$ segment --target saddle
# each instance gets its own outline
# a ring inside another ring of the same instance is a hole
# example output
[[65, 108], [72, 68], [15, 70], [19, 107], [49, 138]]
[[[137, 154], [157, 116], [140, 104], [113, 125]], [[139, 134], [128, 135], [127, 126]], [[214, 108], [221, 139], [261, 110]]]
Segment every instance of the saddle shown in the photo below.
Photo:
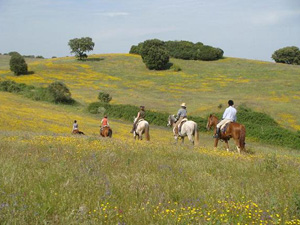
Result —
[[221, 127], [221, 131], [224, 135], [225, 134], [227, 129], [232, 122], [228, 122]]
[[188, 121], [188, 120], [189, 119], [186, 118], [182, 119], [183, 120], [179, 123], [178, 128], [178, 134], [181, 135], [181, 128], [184, 123]]

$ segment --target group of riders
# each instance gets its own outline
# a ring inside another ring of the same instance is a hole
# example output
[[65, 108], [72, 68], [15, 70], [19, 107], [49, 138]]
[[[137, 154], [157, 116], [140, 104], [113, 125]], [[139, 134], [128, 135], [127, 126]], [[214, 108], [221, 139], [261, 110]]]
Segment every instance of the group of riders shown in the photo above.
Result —
[[[231, 122], [236, 122], [237, 118], [236, 116], [237, 112], [236, 108], [235, 110], [233, 99], [228, 101], [228, 106], [225, 110], [223, 114], [222, 119], [217, 125], [216, 128], [216, 132], [213, 137], [216, 138], [220, 138], [221, 131], [226, 125], [227, 124]], [[180, 130], [182, 125], [184, 121], [187, 121], [187, 108], [185, 103], [180, 104], [180, 108], [177, 113], [176, 118], [176, 123], [174, 129], [174, 135], [178, 137], [179, 136], [181, 136]], [[139, 122], [145, 119], [146, 114], [144, 106], [140, 106], [140, 109], [137, 115], [137, 117], [130, 132], [130, 134], [134, 132]], [[109, 124], [107, 115], [105, 115], [101, 121], [101, 126], [100, 131], [102, 131], [105, 127], [109, 127]], [[73, 129], [72, 133], [75, 134], [79, 132], [78, 125], [77, 121], [75, 120], [73, 125]]]

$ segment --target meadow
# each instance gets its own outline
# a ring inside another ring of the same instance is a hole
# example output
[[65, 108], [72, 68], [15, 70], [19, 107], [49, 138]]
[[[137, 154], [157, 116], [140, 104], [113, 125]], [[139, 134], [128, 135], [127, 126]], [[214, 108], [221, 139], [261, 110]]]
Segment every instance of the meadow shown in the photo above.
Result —
[[[113, 103], [144, 104], [149, 108], [164, 112], [176, 112], [179, 104], [187, 99], [189, 112], [193, 115], [206, 115], [210, 111], [222, 112], [224, 108], [219, 109], [218, 104], [225, 104], [230, 95], [228, 91], [232, 84], [239, 91], [233, 92], [245, 103], [255, 108], [271, 112], [280, 123], [280, 106], [271, 104], [270, 92], [278, 87], [278, 93], [294, 93], [287, 102], [281, 102], [289, 116], [285, 115], [282, 125], [292, 130], [297, 130], [296, 104], [299, 99], [291, 97], [299, 95], [298, 84], [288, 79], [288, 75], [296, 79], [298, 67], [230, 58], [214, 62], [196, 62], [171, 59], [182, 68], [183, 72], [176, 73], [171, 71], [146, 71], [138, 55], [115, 54], [111, 55], [96, 55], [103, 60], [79, 62], [70, 57], [33, 61], [29, 62], [29, 68], [34, 74], [17, 77], [12, 75], [5, 63], [0, 63], [0, 77], [43, 87], [56, 80], [64, 81], [71, 88], [72, 96], [80, 103], [75, 105], [65, 105], [34, 101], [17, 94], [0, 91], [0, 224], [212, 224], [300, 224], [300, 155], [299, 150], [257, 143], [254, 139], [246, 138], [248, 152], [240, 155], [236, 153], [234, 145], [230, 140], [230, 152], [226, 152], [220, 143], [218, 150], [213, 150], [212, 132], [200, 132], [200, 144], [196, 146], [175, 144], [170, 128], [151, 125], [150, 131], [151, 141], [134, 141], [130, 131], [132, 124], [128, 122], [109, 118], [113, 133], [113, 139], [99, 138], [100, 115], [88, 114], [86, 107], [89, 102], [95, 101], [100, 90], [109, 92], [113, 91]], [[256, 72], [264, 68], [265, 74], [276, 76], [284, 76], [287, 83], [269, 78], [252, 78]], [[71, 136], [72, 120], [77, 120], [85, 136]], [[236, 74], [228, 69], [223, 69], [229, 64], [233, 65], [241, 79], [228, 74]], [[216, 98], [222, 91], [224, 102]], [[265, 99], [256, 96], [257, 93], [266, 94]], [[284, 85], [290, 82], [289, 90], [283, 90]], [[248, 74], [247, 66], [252, 68], [253, 74]], [[216, 78], [208, 76], [214, 72]], [[185, 91], [189, 87], [189, 96]]]
[[96, 101], [99, 91], [109, 92], [113, 97], [112, 103], [137, 105], [146, 104], [146, 109], [175, 114], [182, 101], [187, 103], [189, 115], [205, 117], [212, 112], [223, 112], [229, 99], [234, 99], [236, 106], [244, 104], [257, 111], [268, 114], [284, 127], [296, 131], [300, 129], [300, 108], [295, 106], [300, 104], [300, 66], [277, 64], [269, 62], [232, 58], [226, 58], [216, 61], [209, 62], [188, 60], [171, 59], [171, 62], [181, 67], [182, 71], [176, 72], [171, 70], [161, 71], [153, 71], [147, 70], [139, 55], [127, 54], [105, 54], [103, 55], [91, 55], [90, 58], [99, 59], [99, 61], [78, 61], [73, 57], [60, 58], [28, 61], [29, 71], [35, 71], [32, 75], [15, 77], [9, 70], [7, 56], [0, 56], [0, 78], [10, 79], [20, 83], [32, 84], [36, 86], [46, 86], [54, 81], [62, 81], [71, 89], [72, 97], [84, 105]]
[[[113, 139], [103, 139], [98, 136], [100, 117], [85, 113], [79, 105], [75, 110], [74, 106], [56, 105], [45, 102], [36, 102], [18, 95], [2, 92], [0, 96], [0, 172], [0, 224], [184, 224], [300, 224], [300, 186], [299, 182], [300, 160], [299, 151], [295, 150], [263, 145], [251, 141], [247, 142], [250, 153], [239, 155], [235, 153], [233, 143], [231, 143], [231, 152], [226, 152], [221, 145], [217, 151], [213, 150], [211, 133], [201, 133], [199, 146], [194, 147], [187, 143], [183, 145], [175, 145], [170, 129], [161, 127], [151, 126], [151, 142], [134, 141], [130, 132], [131, 124], [118, 120], [111, 120]], [[80, 130], [85, 132], [87, 136], [74, 136], [70, 134], [73, 119], [78, 119]]]

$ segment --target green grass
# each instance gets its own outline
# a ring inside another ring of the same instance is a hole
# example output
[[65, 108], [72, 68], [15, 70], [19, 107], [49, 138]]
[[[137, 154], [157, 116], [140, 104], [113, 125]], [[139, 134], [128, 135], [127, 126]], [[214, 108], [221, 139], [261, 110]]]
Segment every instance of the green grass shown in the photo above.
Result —
[[[162, 71], [151, 71], [147, 70], [140, 57], [126, 54], [108, 54], [91, 56], [104, 59], [99, 61], [78, 61], [71, 57], [36, 61], [29, 64], [29, 70], [34, 71], [33, 75], [15, 78], [13, 74], [2, 69], [1, 76], [20, 82], [37, 85], [46, 85], [56, 80], [64, 82], [70, 89], [74, 98], [84, 105], [96, 101], [99, 91], [109, 92], [113, 97], [112, 103], [138, 105], [145, 104], [147, 109], [175, 114], [181, 103], [186, 101], [189, 115], [198, 116], [204, 116], [211, 112], [223, 112], [229, 99], [234, 99], [236, 106], [244, 104], [256, 111], [267, 113], [284, 127], [293, 130], [299, 130], [300, 120], [298, 116], [300, 112], [299, 107], [294, 107], [300, 104], [299, 90], [300, 76], [300, 66], [279, 64], [242, 59], [230, 58], [209, 62], [173, 59], [170, 60], [183, 70], [177, 73], [172, 70]], [[221, 109], [217, 108], [220, 104], [224, 105]]]
[[19, 136], [14, 142], [6, 142], [0, 141], [0, 184], [1, 204], [0, 224], [106, 224], [196, 224], [200, 223], [223, 224], [251, 223], [260, 224], [279, 224], [294, 220], [299, 222], [300, 214], [298, 207], [299, 201], [296, 196], [300, 195], [299, 173], [297, 169], [300, 165], [299, 156], [291, 157], [293, 153], [288, 153], [284, 150], [285, 155], [277, 154], [271, 148], [272, 154], [266, 153], [261, 154], [259, 148], [255, 155], [239, 155], [220, 151], [216, 152], [202, 148], [191, 148], [187, 146], [172, 146], [161, 143], [133, 143], [113, 140], [106, 140], [89, 137], [65, 137], [63, 142], [60, 137], [52, 137], [47, 141], [47, 135], [39, 142], [32, 133]]

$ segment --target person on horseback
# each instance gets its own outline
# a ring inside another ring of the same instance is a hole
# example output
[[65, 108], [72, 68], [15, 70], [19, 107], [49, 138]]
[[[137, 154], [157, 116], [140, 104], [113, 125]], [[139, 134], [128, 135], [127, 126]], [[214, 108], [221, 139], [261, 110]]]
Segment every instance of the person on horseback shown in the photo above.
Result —
[[131, 131], [129, 132], [132, 133], [133, 133], [136, 128], [136, 126], [139, 121], [139, 120], [144, 119], [146, 114], [145, 112], [145, 108], [144, 106], [140, 106], [140, 110], [137, 115], [137, 117], [134, 123]]
[[233, 100], [229, 100], [228, 102], [228, 106], [224, 112], [222, 118], [222, 119], [216, 126], [216, 132], [214, 136], [212, 137], [216, 138], [220, 138], [220, 131], [223, 126], [230, 122], [235, 122], [237, 119], [236, 115], [237, 111], [234, 107], [234, 103]]
[[72, 133], [75, 134], [79, 132], [78, 125], [77, 121], [75, 119], [73, 125]]
[[187, 118], [187, 114], [186, 105], [187, 104], [183, 103], [182, 102], [181, 107], [178, 111], [176, 118], [177, 120], [175, 126], [175, 136], [178, 136], [180, 132], [180, 127], [179, 127], [183, 119]]
[[104, 127], [109, 127], [109, 125], [107, 115], [105, 115], [103, 119], [101, 121], [101, 126], [100, 130], [102, 131]]

